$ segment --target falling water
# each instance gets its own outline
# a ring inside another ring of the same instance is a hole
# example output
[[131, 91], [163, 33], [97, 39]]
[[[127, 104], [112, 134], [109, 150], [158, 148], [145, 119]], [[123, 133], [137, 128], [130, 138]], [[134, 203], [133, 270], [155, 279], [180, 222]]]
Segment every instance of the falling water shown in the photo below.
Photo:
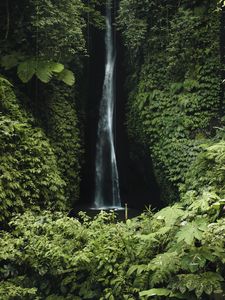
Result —
[[115, 97], [115, 63], [116, 57], [114, 35], [112, 21], [111, 1], [107, 0], [106, 7], [106, 22], [105, 43], [106, 51], [105, 74], [103, 86], [102, 97], [100, 104], [99, 118], [97, 138], [96, 155], [96, 171], [95, 200], [94, 204], [96, 208], [101, 208], [114, 207], [121, 208], [121, 203], [119, 189], [119, 183], [114, 141], [114, 111], [116, 98]]

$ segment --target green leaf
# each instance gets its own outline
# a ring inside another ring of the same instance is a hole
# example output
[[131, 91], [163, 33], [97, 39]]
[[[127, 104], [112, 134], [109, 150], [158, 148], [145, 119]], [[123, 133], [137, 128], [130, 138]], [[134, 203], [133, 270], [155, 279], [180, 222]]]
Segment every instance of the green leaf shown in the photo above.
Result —
[[66, 84], [70, 86], [74, 85], [75, 81], [74, 73], [71, 71], [67, 69], [64, 69], [60, 74], [59, 72], [58, 79], [62, 81]]
[[157, 213], [153, 217], [159, 220], [161, 219], [165, 221], [166, 226], [172, 226], [176, 222], [178, 218], [184, 215], [184, 211], [182, 210], [180, 206], [176, 205], [175, 205], [171, 207], [170, 206], [165, 208], [161, 210]]
[[27, 83], [33, 76], [35, 73], [35, 61], [33, 60], [28, 60], [23, 62], [18, 65], [17, 72], [18, 76], [23, 83]]
[[155, 289], [146, 290], [139, 293], [140, 297], [144, 297], [145, 296], [149, 297], [158, 296], [169, 296], [171, 292], [169, 289], [161, 288], [153, 288]]
[[44, 61], [40, 61], [42, 62], [38, 62], [36, 73], [37, 78], [41, 81], [45, 83], [48, 83], [51, 79], [53, 75], [53, 72], [51, 68], [51, 63], [46, 62]]
[[61, 73], [64, 69], [64, 65], [60, 63], [52, 62], [51, 61], [48, 65], [50, 70], [51, 68], [52, 72], [59, 73]]
[[183, 241], [190, 245], [194, 242], [195, 239], [200, 240], [201, 240], [203, 232], [207, 227], [207, 221], [203, 219], [198, 219], [200, 220], [193, 221], [190, 223], [188, 223], [181, 228], [176, 235], [178, 243]]
[[25, 57], [22, 53], [14, 51], [9, 54], [2, 57], [1, 58], [0, 63], [2, 67], [6, 70], [8, 70], [15, 67], [21, 62], [25, 61]]

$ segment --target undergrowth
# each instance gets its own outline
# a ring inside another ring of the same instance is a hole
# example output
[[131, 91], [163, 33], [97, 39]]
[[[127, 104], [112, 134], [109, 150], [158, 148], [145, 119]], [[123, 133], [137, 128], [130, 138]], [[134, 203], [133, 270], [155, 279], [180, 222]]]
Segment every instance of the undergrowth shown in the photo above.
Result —
[[[224, 294], [224, 264], [225, 260], [224, 241], [225, 224], [224, 219], [218, 217], [219, 211], [218, 207], [224, 205], [224, 200], [217, 199], [208, 206], [207, 214], [197, 214], [195, 205], [189, 208], [181, 203], [166, 208], [155, 214], [149, 210], [136, 219], [128, 220], [126, 224], [116, 222], [114, 213], [101, 213], [92, 221], [84, 214], [80, 215], [81, 220], [71, 219], [61, 214], [44, 212], [40, 216], [28, 211], [22, 216], [14, 218], [10, 224], [11, 232], [1, 232], [0, 250], [1, 274], [0, 295], [2, 300], [13, 299], [119, 299], [147, 299], [152, 297], [156, 299], [212, 299], [208, 296], [220, 295]], [[209, 204], [205, 197], [205, 206]]]
[[191, 176], [181, 188], [182, 197], [180, 202], [166, 207], [156, 213], [150, 209], [138, 217], [129, 220], [125, 223], [116, 221], [116, 214], [102, 212], [92, 220], [84, 213], [80, 213], [79, 219], [70, 219], [62, 213], [52, 213], [45, 211], [40, 214], [29, 211], [22, 215], [14, 217], [10, 224], [9, 232], [2, 231], [0, 243], [0, 298], [4, 300], [13, 299], [71, 299], [75, 300], [88, 299], [132, 300], [141, 299], [224, 299], [225, 293], [224, 277], [225, 250], [224, 191], [221, 182], [225, 175], [224, 165], [225, 161], [224, 140], [221, 139], [205, 147], [205, 151], [199, 156], [195, 164], [190, 168]]

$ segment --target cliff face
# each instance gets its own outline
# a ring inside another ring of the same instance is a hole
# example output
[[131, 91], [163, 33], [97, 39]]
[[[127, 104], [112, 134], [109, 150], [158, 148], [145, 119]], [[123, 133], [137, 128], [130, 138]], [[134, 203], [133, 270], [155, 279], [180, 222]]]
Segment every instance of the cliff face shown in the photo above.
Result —
[[220, 53], [221, 45], [220, 36], [221, 26], [220, 13], [216, 9], [216, 2], [199, 1], [147, 1], [145, 8], [137, 1], [133, 2], [122, 0], [120, 6], [118, 21], [119, 26], [122, 32], [124, 42], [127, 47], [128, 64], [127, 89], [129, 96], [127, 107], [127, 128], [131, 144], [140, 143], [148, 146], [149, 152], [153, 162], [155, 175], [161, 190], [161, 197], [166, 203], [175, 200], [179, 194], [179, 188], [185, 180], [186, 173], [198, 154], [202, 150], [201, 145], [215, 136], [216, 128], [221, 126], [224, 105], [223, 94], [221, 87], [221, 62]]

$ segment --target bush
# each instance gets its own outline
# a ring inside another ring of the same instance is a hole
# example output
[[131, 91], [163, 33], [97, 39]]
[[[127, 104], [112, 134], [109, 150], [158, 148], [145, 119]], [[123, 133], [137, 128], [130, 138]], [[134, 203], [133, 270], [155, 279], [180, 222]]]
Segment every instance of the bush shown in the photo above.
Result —
[[103, 299], [145, 299], [153, 297], [157, 299], [209, 299], [210, 295], [221, 295], [225, 292], [224, 283], [224, 248], [225, 244], [224, 233], [225, 225], [224, 218], [218, 218], [224, 199], [204, 197], [200, 207], [198, 202], [191, 205], [179, 204], [169, 206], [154, 214], [150, 210], [135, 219], [129, 220], [125, 223], [115, 222], [115, 214], [101, 212], [93, 221], [83, 213], [80, 213], [80, 221], [66, 217], [61, 213], [44, 212], [37, 214], [29, 211], [22, 215], [14, 218], [10, 224], [10, 233], [1, 231], [0, 250], [0, 272], [1, 276], [0, 295], [4, 294], [5, 287], [14, 286], [13, 290], [3, 296], [2, 300], [13, 299]]

